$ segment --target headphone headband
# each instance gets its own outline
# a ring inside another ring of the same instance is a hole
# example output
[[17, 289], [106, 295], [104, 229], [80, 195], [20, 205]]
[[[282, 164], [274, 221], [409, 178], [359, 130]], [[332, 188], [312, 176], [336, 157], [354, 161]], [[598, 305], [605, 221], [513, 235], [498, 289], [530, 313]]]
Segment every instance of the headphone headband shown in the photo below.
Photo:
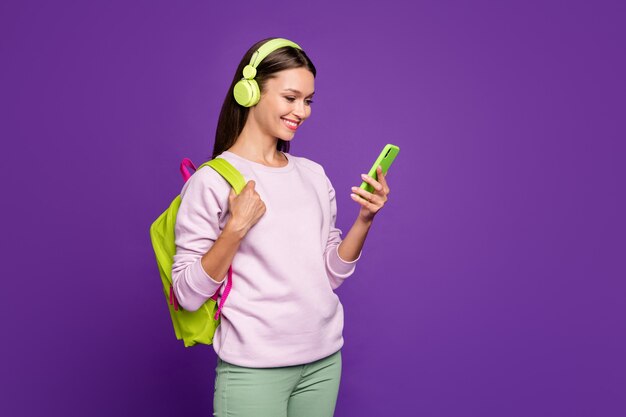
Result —
[[244, 68], [243, 73], [244, 79], [253, 79], [256, 75], [256, 69], [265, 57], [266, 58], [269, 54], [278, 49], [286, 46], [290, 46], [298, 49], [302, 49], [299, 45], [285, 38], [276, 38], [265, 43], [254, 52], [248, 65]]

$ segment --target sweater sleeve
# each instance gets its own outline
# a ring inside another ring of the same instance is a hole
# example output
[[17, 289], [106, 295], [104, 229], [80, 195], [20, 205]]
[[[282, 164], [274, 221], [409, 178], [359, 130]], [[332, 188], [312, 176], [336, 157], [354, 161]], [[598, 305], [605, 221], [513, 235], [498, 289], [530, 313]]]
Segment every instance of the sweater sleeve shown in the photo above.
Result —
[[341, 230], [335, 227], [336, 222], [337, 208], [335, 191], [328, 177], [326, 177], [329, 191], [330, 207], [330, 226], [329, 235], [324, 255], [327, 274], [332, 290], [336, 289], [343, 283], [345, 279], [352, 275], [356, 267], [356, 263], [361, 258], [362, 250], [355, 260], [349, 262], [342, 259], [338, 253], [338, 247], [341, 242]]
[[173, 289], [179, 303], [183, 308], [189, 311], [197, 311], [220, 287], [222, 282], [208, 275], [201, 264], [201, 258], [213, 245], [221, 232], [219, 222], [222, 215], [218, 188], [227, 184], [222, 180], [223, 184], [219, 182], [221, 178], [212, 168], [208, 167], [199, 170], [191, 176], [183, 188], [181, 195], [181, 202], [177, 215], [175, 227], [175, 235], [176, 253], [173, 260], [172, 273]]

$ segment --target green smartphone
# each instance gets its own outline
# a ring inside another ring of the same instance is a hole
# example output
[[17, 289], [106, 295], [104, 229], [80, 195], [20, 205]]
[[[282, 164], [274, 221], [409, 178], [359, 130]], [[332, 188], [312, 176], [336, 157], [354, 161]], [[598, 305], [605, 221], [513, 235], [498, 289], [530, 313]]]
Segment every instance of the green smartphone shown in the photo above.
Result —
[[[383, 174], [386, 174], [389, 168], [399, 152], [400, 148], [398, 146], [391, 144], [387, 144], [383, 149], [371, 168], [367, 175], [377, 180], [377, 172], [376, 170], [379, 164], [382, 168]], [[369, 184], [363, 181], [360, 187], [361, 188], [369, 192], [373, 193], [374, 191], [373, 187]]]

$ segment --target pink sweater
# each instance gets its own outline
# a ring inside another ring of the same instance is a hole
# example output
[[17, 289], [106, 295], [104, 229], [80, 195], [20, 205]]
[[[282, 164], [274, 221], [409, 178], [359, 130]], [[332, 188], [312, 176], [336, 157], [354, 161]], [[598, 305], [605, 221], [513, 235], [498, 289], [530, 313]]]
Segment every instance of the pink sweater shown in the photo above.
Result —
[[[255, 188], [266, 206], [266, 212], [243, 239], [232, 263], [233, 273], [232, 287], [221, 313], [221, 323], [214, 336], [213, 347], [220, 358], [235, 365], [260, 368], [299, 365], [320, 359], [336, 352], [343, 346], [343, 306], [334, 291], [354, 272], [357, 260], [346, 262], [339, 257], [337, 249], [341, 241], [341, 231], [335, 227], [336, 211], [335, 191], [322, 166], [308, 159], [287, 154], [288, 165], [278, 168], [270, 167], [248, 160], [225, 150], [220, 156], [235, 166], [247, 180], [255, 180]], [[174, 290], [181, 307], [195, 311], [220, 288], [220, 297], [225, 287], [217, 282], [225, 277], [210, 277], [201, 265], [201, 259], [218, 237], [230, 216], [228, 209], [229, 184], [213, 169], [207, 166], [197, 171], [184, 185], [176, 225], [176, 253], [172, 270]]]

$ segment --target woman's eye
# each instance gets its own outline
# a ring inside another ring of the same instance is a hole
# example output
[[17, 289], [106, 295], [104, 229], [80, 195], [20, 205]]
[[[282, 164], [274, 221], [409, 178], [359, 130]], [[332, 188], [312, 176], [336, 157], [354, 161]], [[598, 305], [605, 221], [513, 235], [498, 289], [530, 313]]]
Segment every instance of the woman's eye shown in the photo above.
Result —
[[[285, 97], [287, 101], [292, 102], [295, 100], [295, 97]], [[313, 103], [313, 100], [306, 100], [307, 105], [309, 105]]]

